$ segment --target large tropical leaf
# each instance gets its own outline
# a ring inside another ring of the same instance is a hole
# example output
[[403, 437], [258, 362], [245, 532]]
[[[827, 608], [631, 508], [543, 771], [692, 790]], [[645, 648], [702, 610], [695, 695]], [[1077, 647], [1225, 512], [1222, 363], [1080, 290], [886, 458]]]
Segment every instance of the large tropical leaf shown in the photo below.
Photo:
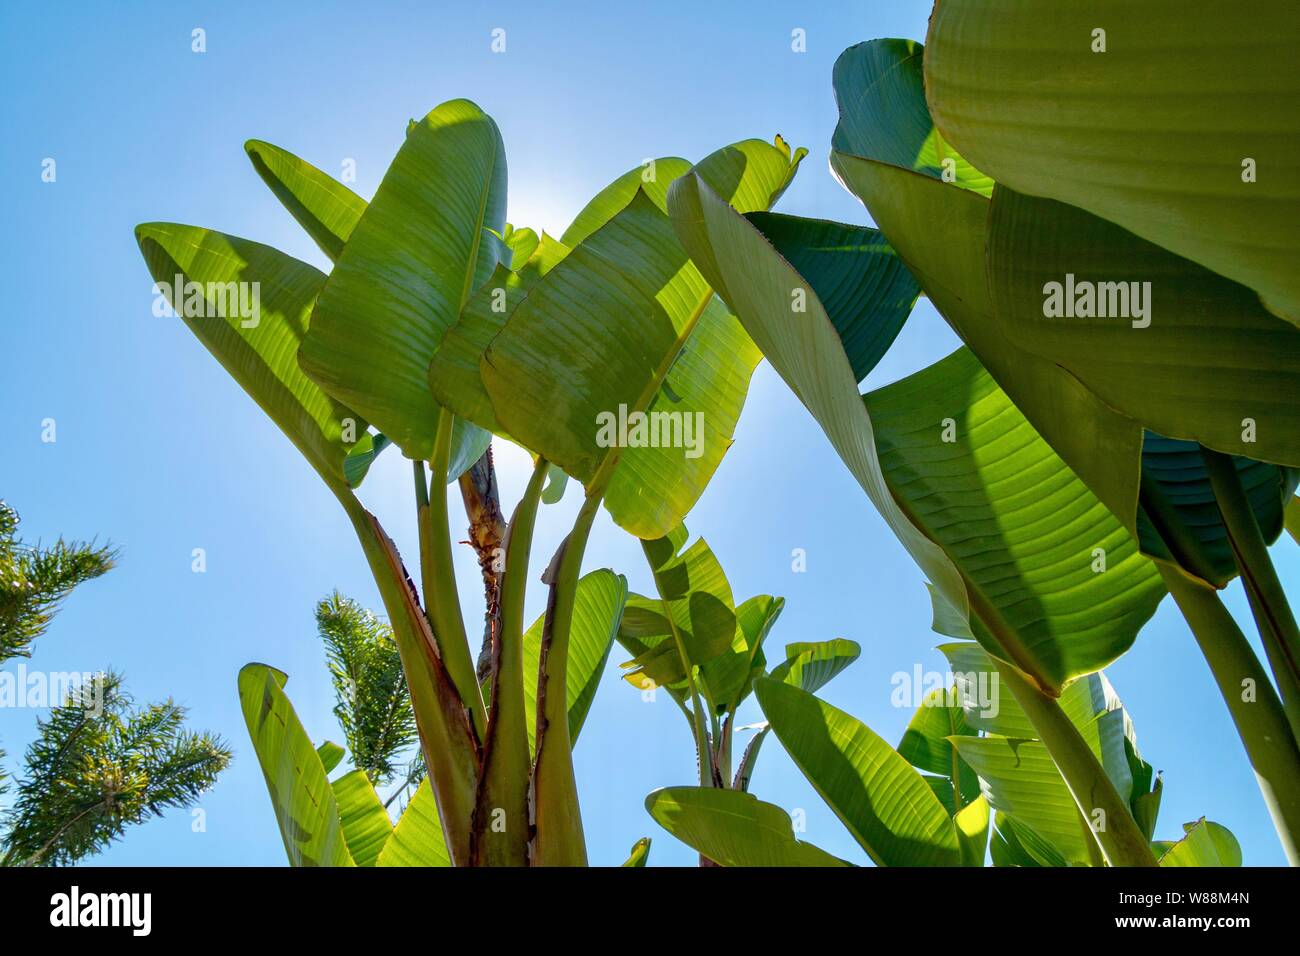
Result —
[[[1300, 183], [1289, 171], [1300, 146], [1300, 127], [1295, 120], [1300, 78], [1293, 66], [1300, 25], [1289, 0], [1256, 0], [1195, 10], [1176, 0], [1102, 0], [1084, 5], [1063, 5], [1045, 0], [943, 0], [931, 18], [924, 67], [928, 101], [943, 136], [982, 169], [1019, 192], [1057, 199], [1083, 208], [1255, 290], [1273, 312], [1300, 324], [1300, 231]], [[1105, 52], [1096, 50], [1099, 28], [1104, 34]], [[1256, 173], [1250, 182], [1244, 174], [1248, 160]]]
[[1154, 567], [1141, 555], [1133, 538], [1037, 433], [967, 349], [962, 348], [937, 364], [866, 396], [886, 477], [904, 508], [938, 541], [961, 569], [982, 625], [975, 631], [987, 650], [1058, 689], [1071, 678], [1100, 669], [1129, 647], [1166, 592]]
[[896, 751], [860, 721], [796, 687], [767, 677], [755, 681], [755, 694], [774, 732], [801, 771], [875, 863], [894, 866], [958, 865], [962, 855], [951, 817], [919, 773]]
[[[660, 597], [656, 600], [636, 595], [619, 633], [626, 647], [644, 647], [629, 665], [661, 687], [687, 680], [688, 669], [699, 668], [731, 650], [737, 641], [738, 627], [731, 589], [722, 567], [704, 539], [698, 539], [688, 548], [681, 550], [686, 538], [685, 526], [679, 526], [671, 536], [643, 543]], [[713, 700], [714, 705], [727, 701]]]
[[263, 141], [253, 139], [246, 142], [244, 148], [257, 172], [290, 213], [332, 261], [336, 261], [367, 204], [349, 188], [295, 155], [279, 147]]
[[[149, 270], [187, 326], [239, 384], [288, 437], [331, 488], [346, 488], [344, 461], [352, 444], [367, 432], [365, 424], [355, 412], [326, 394], [299, 370], [296, 353], [307, 330], [308, 317], [326, 276], [312, 267], [265, 245], [197, 227], [166, 223], [146, 223], [136, 227], [136, 238]], [[236, 305], [241, 283], [250, 305], [254, 287], [257, 291], [257, 315], [244, 316]], [[176, 288], [179, 275], [184, 289]]]
[[393, 825], [379, 797], [364, 770], [357, 769], [339, 777], [331, 785], [338, 808], [341, 826], [350, 853], [357, 866], [374, 866], [393, 830]]
[[1223, 452], [1292, 465], [1300, 464], [1300, 404], [1292, 399], [1300, 388], [1300, 329], [1266, 311], [1252, 291], [1081, 209], [1051, 200], [1026, 196], [999, 185], [992, 198], [986, 245], [993, 314], [1003, 335], [1013, 343], [1069, 370], [1105, 403], [1161, 435], [1194, 441]]
[[582, 208], [559, 239], [566, 246], [572, 248], [582, 242], [620, 213], [639, 191], [644, 192], [661, 209], [665, 207], [667, 189], [676, 178], [688, 171], [693, 164], [679, 157], [662, 157], [636, 167], [622, 174], [599, 192]]
[[[579, 580], [574, 599], [574, 613], [570, 636], [565, 684], [570, 740], [575, 744], [599, 685], [621, 618], [628, 595], [626, 579], [607, 569], [600, 569], [589, 573]], [[537, 678], [544, 620], [543, 614], [524, 633], [524, 675], [525, 713], [530, 749], [535, 746]]]
[[949, 803], [955, 805], [952, 800], [952, 782], [957, 781], [957, 792], [963, 805], [976, 801], [980, 794], [979, 782], [976, 775], [955, 750], [949, 738], [958, 735], [973, 735], [974, 731], [967, 722], [960, 700], [950, 699], [947, 690], [937, 689], [926, 695], [910, 721], [897, 748], [898, 753], [914, 767], [929, 774], [936, 774], [948, 781]]
[[[966, 350], [898, 384], [870, 395], [864, 408], [844, 350], [819, 298], [809, 290], [806, 313], [790, 310], [790, 291], [808, 285], [743, 218], [735, 215], [694, 176], [686, 176], [669, 191], [674, 220], [689, 248], [699, 247], [724, 273], [713, 280], [779, 373], [812, 412], [852, 472], [935, 586], [948, 620], [968, 622], [973, 601], [981, 624], [967, 633], [1054, 693], [1071, 677], [1102, 668], [1127, 648], [1164, 593], [1155, 571], [1140, 555], [1134, 540], [1030, 425]], [[899, 173], [983, 205], [982, 197], [915, 173]], [[1089, 431], [1085, 420], [1072, 423], [1080, 449], [1098, 446], [1077, 433]], [[1098, 548], [1104, 549], [1106, 571], [1096, 572]]]
[[437, 803], [427, 777], [418, 787], [376, 860], [376, 866], [412, 866], [447, 867], [451, 865], [438, 815]]
[[879, 232], [871, 228], [772, 213], [750, 213], [747, 218], [815, 291], [840, 337], [854, 373], [859, 382], [875, 367], [898, 335], [917, 298], [920, 288]]
[[[497, 420], [506, 433], [584, 483], [590, 493], [604, 493], [613, 518], [622, 526], [643, 538], [658, 538], [678, 523], [700, 495], [729, 444], [758, 354], [737, 322], [718, 301], [678, 241], [654, 191], [638, 188], [618, 212], [588, 235], [523, 297], [485, 353], [480, 368]], [[742, 211], [766, 209], [785, 188], [794, 166], [786, 152], [767, 144], [749, 140], [713, 153], [694, 168]], [[636, 416], [650, 414], [638, 427]]]
[[299, 356], [303, 369], [330, 393], [360, 409], [411, 458], [426, 459], [432, 454], [439, 409], [429, 389], [428, 367], [447, 330], [455, 323], [471, 293], [487, 280], [506, 249], [499, 236], [505, 225], [506, 169], [503, 143], [494, 122], [470, 101], [454, 100], [437, 107], [411, 128], [369, 206], [355, 226], [319, 298]]
[[731, 646], [728, 650], [701, 666], [699, 673], [700, 684], [706, 697], [713, 702], [717, 712], [733, 711], [751, 692], [753, 679], [765, 671], [766, 660], [763, 650], [763, 643], [784, 607], [784, 598], [760, 595], [748, 599], [735, 609], [736, 631]]
[[[996, 313], [986, 275], [985, 246], [991, 206], [972, 190], [947, 188], [938, 176], [921, 174], [906, 166], [876, 160], [892, 156], [880, 131], [892, 132], [925, 114], [924, 91], [916, 71], [902, 68], [913, 55], [898, 47], [899, 41], [879, 40], [868, 44], [878, 55], [863, 59], [883, 71], [879, 76], [857, 76], [856, 83], [891, 83], [901, 77], [909, 78], [889, 100], [867, 96], [838, 75], [837, 96], [842, 108], [831, 164], [843, 183], [862, 200], [938, 309], [1038, 431], [1138, 539], [1150, 556], [1172, 558], [1137, 507], [1141, 463], [1149, 466], [1170, 448], [1148, 438], [1144, 456], [1143, 428], [1138, 420], [1119, 413], [1055, 361], [1015, 344]], [[1180, 473], [1170, 476], [1171, 468], [1147, 468], [1146, 472], [1174, 501], [1212, 496], [1203, 466], [1188, 470], [1183, 457], [1174, 464]], [[1204, 515], [1183, 515], [1204, 539], [1224, 533], [1204, 525]], [[1218, 576], [1200, 567], [1190, 570], [1221, 586], [1231, 569], [1221, 568]], [[870, 102], [871, 110], [845, 111], [845, 102]], [[1137, 348], [1148, 329], [1130, 330]], [[1268, 513], [1258, 515], [1262, 527], [1272, 526]], [[1281, 485], [1288, 479], [1278, 471], [1273, 479]], [[1167, 487], [1165, 477], [1174, 479], [1176, 487]]]
[[[835, 92], [841, 115], [833, 139], [831, 167], [844, 186], [860, 199], [934, 305], [1041, 434], [1135, 535], [1139, 469], [1112, 467], [1113, 462], [1136, 460], [1142, 451], [1142, 430], [1137, 422], [1116, 414], [1062, 368], [1010, 343], [996, 326], [986, 275], [984, 246], [989, 210], [987, 181], [971, 172], [952, 181], [958, 187], [981, 183], [973, 188], [949, 188], [938, 170], [904, 161], [916, 137], [936, 135], [926, 107], [921, 75], [916, 68], [917, 47], [912, 41], [875, 40], [845, 52], [856, 68], [835, 73]], [[966, 168], [955, 152], [950, 154], [959, 170]], [[877, 88], [891, 90], [890, 96], [872, 95]]]
[[792, 831], [790, 815], [779, 807], [760, 801], [750, 794], [732, 790], [694, 787], [675, 787], [653, 791], [646, 799], [647, 812], [667, 831], [711, 860], [723, 866], [752, 867], [809, 867], [850, 865], [811, 844], [797, 840]]
[[785, 646], [786, 660], [772, 669], [771, 677], [811, 693], [815, 693], [859, 657], [861, 649], [857, 643], [846, 639], [838, 638], [826, 641], [790, 643]]
[[355, 866], [346, 841], [336, 800], [322, 763], [283, 690], [288, 675], [263, 664], [251, 663], [242, 668], [238, 678], [239, 698], [245, 722], [265, 779], [290, 864], [294, 866]]
[[470, 421], [488, 431], [508, 437], [496, 416], [480, 373], [480, 363], [484, 352], [504, 325], [509, 315], [539, 280], [569, 253], [569, 247], [544, 234], [529, 259], [512, 270], [502, 263], [497, 265], [491, 278], [472, 295], [462, 310], [458, 321], [447, 333], [429, 367], [429, 384], [436, 399], [460, 418]]
[[[980, 778], [988, 802], [998, 812], [1013, 819], [1018, 829], [1011, 834], [999, 823], [998, 853], [1015, 858], [1018, 843], [1024, 843], [1038, 865], [1095, 864], [1097, 850], [1069, 789], [1014, 696], [1000, 687], [997, 671], [984, 650], [969, 641], [941, 646], [956, 679], [956, 706], [969, 728], [948, 740]], [[1155, 807], [1150, 805], [1153, 771], [1138, 755], [1132, 723], [1104, 673], [1093, 673], [1069, 683], [1059, 700], [1062, 714], [1073, 723], [1122, 797], [1147, 824], [1147, 833], [1154, 825]], [[1040, 842], [1053, 848], [1050, 853], [1043, 851]], [[989, 736], [972, 736], [980, 730]]]
[[[959, 574], [940, 548], [920, 531], [897, 506], [881, 472], [869, 416], [857, 390], [857, 376], [845, 352], [836, 328], [811, 285], [782, 258], [752, 224], [734, 212], [698, 174], [691, 173], [678, 180], [669, 191], [669, 205], [675, 229], [697, 264], [708, 271], [709, 280], [736, 313], [764, 355], [821, 426], [838, 453], [878, 510], [959, 617], [967, 616], [967, 603]], [[882, 268], [884, 256], [870, 260]]]
[[1084, 817], [1046, 748], [1040, 741], [996, 736], [983, 737], [956, 737], [953, 741], [959, 753], [985, 784], [985, 794], [991, 806], [1022, 822], [1058, 850], [1068, 862], [1077, 865], [1087, 865], [1100, 855]]
[[1202, 818], [1192, 823], [1184, 824], [1184, 837], [1177, 842], [1156, 844], [1165, 851], [1159, 858], [1160, 867], [1237, 867], [1242, 865], [1242, 854], [1240, 846], [1234, 835], [1224, 826]]
[[[1189, 535], [1188, 547], [1195, 546], [1195, 573], [1217, 587], [1223, 587], [1238, 574], [1238, 567], [1199, 445], [1194, 442], [1168, 438], [1149, 432], [1145, 436], [1142, 455], [1143, 475], [1152, 481]], [[1286, 503], [1293, 495], [1300, 477], [1300, 469], [1280, 466], [1235, 455], [1232, 460], [1252, 511], [1265, 541], [1271, 544], [1279, 537], [1283, 527]], [[1160, 556], [1166, 549], [1150, 522], [1139, 516], [1139, 535], [1145, 553]]]
[[[880, 39], [854, 45], [839, 55], [833, 68], [832, 81], [840, 118], [831, 143], [835, 152], [868, 157], [951, 183], [988, 197], [992, 193], [994, 181], [960, 156], [935, 127], [923, 97], [916, 94], [923, 90], [923, 46], [914, 40]], [[888, 124], [881, 122], [881, 117], [888, 117]]]

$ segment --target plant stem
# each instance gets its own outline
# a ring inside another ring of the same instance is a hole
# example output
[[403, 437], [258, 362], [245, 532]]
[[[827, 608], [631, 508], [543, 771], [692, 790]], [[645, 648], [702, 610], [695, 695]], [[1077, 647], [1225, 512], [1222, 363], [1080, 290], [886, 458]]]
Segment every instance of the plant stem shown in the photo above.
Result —
[[502, 547], [507, 525], [501, 510], [492, 448], [490, 445], [477, 462], [458, 479], [466, 514], [469, 520], [468, 542], [476, 552], [484, 585], [485, 605], [485, 627], [476, 668], [480, 685], [489, 678], [494, 633], [499, 629], [500, 601], [500, 580], [503, 568]]
[[1133, 817], [1128, 805], [1115, 788], [1098, 759], [1061, 707], [1058, 700], [1045, 694], [1012, 666], [992, 657], [1001, 678], [1026, 714], [1051, 755], [1086, 821], [1091, 821], [1096, 810], [1103, 811], [1104, 825], [1096, 829], [1087, 825], [1111, 866], [1154, 867], [1157, 862], [1148, 842]]
[[1228, 456], [1202, 447], [1201, 451], [1228, 537], [1270, 666], [1277, 683], [1293, 736], [1300, 741], [1300, 630], [1269, 555], [1267, 546], [1232, 459]]
[[1195, 582], [1175, 568], [1157, 560], [1158, 569], [1188, 623], [1215, 678], [1244, 745], [1289, 862], [1300, 866], [1300, 751], [1273, 686], [1235, 621], [1224, 607], [1216, 591], [1203, 583]]
[[393, 629], [413, 707], [430, 782], [437, 804], [444, 838], [453, 866], [469, 865], [470, 828], [480, 756], [473, 726], [440, 657], [430, 626], [399, 556], [380, 526], [346, 487], [333, 489], [354, 526]]
[[661, 604], [676, 648], [680, 665], [685, 673], [692, 701], [692, 722], [697, 750], [699, 779], [702, 787], [714, 786], [716, 767], [709, 741], [709, 735], [704, 723], [704, 710], [693, 673], [694, 669], [685, 647], [685, 643], [675, 622], [669, 602], [663, 595], [655, 563], [648, 550], [647, 541], [642, 541], [642, 546], [654, 577]]
[[567, 710], [566, 672], [576, 588], [587, 541], [603, 495], [589, 493], [578, 513], [573, 528], [558, 549], [542, 580], [550, 585], [539, 665], [536, 734], [536, 754], [531, 783], [533, 826], [532, 866], [586, 866], [587, 858], [573, 765]]
[[[421, 558], [421, 577], [426, 612], [446, 669], [470, 716], [481, 741], [486, 733], [486, 712], [471, 656], [459, 600], [451, 551], [446, 486], [453, 426], [452, 414], [443, 408], [440, 415], [433, 455], [430, 464], [431, 475], [427, 493], [416, 492]], [[415, 462], [417, 486], [423, 485], [423, 464]]]
[[[484, 747], [483, 769], [477, 794], [474, 824], [474, 858], [477, 865], [528, 865], [528, 785], [530, 759], [525, 712], [523, 634], [524, 611], [530, 554], [538, 505], [549, 463], [539, 456], [526, 491], [511, 517], [505, 536], [505, 570], [501, 578], [499, 627], [495, 629], [492, 652], [492, 706]], [[503, 829], [495, 826], [494, 814], [504, 811]]]

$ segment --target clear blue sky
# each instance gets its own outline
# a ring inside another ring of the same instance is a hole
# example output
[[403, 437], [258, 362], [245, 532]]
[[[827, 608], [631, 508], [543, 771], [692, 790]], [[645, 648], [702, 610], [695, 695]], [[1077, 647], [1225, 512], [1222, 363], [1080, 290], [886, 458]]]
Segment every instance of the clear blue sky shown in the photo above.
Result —
[[[829, 71], [840, 50], [881, 35], [924, 39], [929, 0], [883, 3], [665, 2], [653, 3], [248, 3], [6, 4], [0, 14], [6, 310], [0, 321], [0, 494], [22, 513], [26, 537], [106, 537], [122, 549], [121, 568], [79, 590], [37, 647], [31, 666], [51, 671], [120, 668], [141, 701], [175, 695], [199, 726], [222, 732], [236, 748], [236, 760], [204, 802], [208, 830], [194, 834], [184, 812], [139, 827], [97, 861], [112, 864], [284, 864], [282, 845], [238, 708], [235, 674], [249, 660], [267, 661], [291, 674], [288, 690], [313, 739], [340, 738], [311, 609], [333, 587], [379, 606], [349, 523], [304, 461], [180, 323], [151, 315], [151, 283], [131, 234], [136, 222], [161, 219], [198, 224], [269, 243], [325, 269], [323, 258], [257, 178], [241, 147], [250, 136], [276, 142], [335, 174], [346, 157], [356, 159], [358, 193], [370, 197], [403, 137], [406, 121], [453, 97], [471, 97], [496, 118], [508, 146], [511, 221], [559, 233], [592, 193], [647, 156], [698, 157], [736, 139], [777, 134], [811, 151], [781, 210], [860, 223], [867, 214], [829, 175], [826, 162], [835, 116]], [[687, 525], [712, 543], [739, 599], [761, 592], [788, 600], [771, 645], [844, 636], [862, 644], [864, 656], [823, 694], [896, 742], [912, 712], [890, 706], [890, 675], [913, 668], [944, 669], [923, 580], [802, 408], [765, 364], [758, 369], [733, 446]], [[1143, 754], [1166, 775], [1160, 834], [1168, 839], [1203, 814], [1235, 831], [1251, 865], [1285, 862], [1223, 704], [1178, 612], [1167, 599], [1132, 651], [1108, 672], [1135, 720]], [[617, 678], [618, 647], [575, 753], [592, 862], [618, 864], [637, 837], [653, 835], [652, 864], [693, 863], [693, 854], [658, 828], [641, 807], [650, 789], [694, 780], [694, 755], [686, 724], [668, 699], [649, 705]], [[865, 857], [773, 741], [766, 746], [752, 788], [762, 799], [807, 812], [807, 839], [856, 862]], [[363, 496], [410, 557], [415, 553], [409, 466], [389, 451], [364, 485]], [[942, 357], [956, 339], [924, 300], [869, 385], [884, 384]], [[587, 568], [614, 567], [640, 592], [651, 589], [639, 546], [602, 516], [587, 553]], [[573, 488], [563, 503], [542, 512], [534, 563], [540, 565], [570, 525], [578, 497]], [[0, 710], [0, 739], [10, 771], [33, 733], [36, 711]], [[503, 500], [516, 501], [527, 475], [522, 453], [501, 453]], [[477, 623], [476, 570], [467, 547], [459, 555], [463, 600]], [[1287, 540], [1274, 549], [1284, 583], [1300, 582], [1300, 552]], [[1226, 598], [1252, 633], [1239, 585]], [[506, 53], [489, 52], [492, 28], [507, 30]], [[207, 30], [207, 53], [191, 53], [192, 28]], [[207, 549], [207, 573], [190, 572], [194, 547]], [[807, 573], [791, 572], [791, 549], [807, 550]], [[793, 28], [806, 29], [807, 53], [790, 52]], [[57, 443], [41, 443], [44, 418], [57, 420]], [[57, 182], [41, 182], [43, 158], [57, 160]], [[542, 611], [544, 594], [534, 586], [528, 620]]]

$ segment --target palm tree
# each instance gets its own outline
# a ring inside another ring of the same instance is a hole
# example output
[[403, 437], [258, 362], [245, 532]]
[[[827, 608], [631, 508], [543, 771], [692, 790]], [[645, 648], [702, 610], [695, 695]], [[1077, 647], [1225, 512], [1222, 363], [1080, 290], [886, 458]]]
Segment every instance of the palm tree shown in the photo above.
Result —
[[[5, 814], [0, 839], [0, 866], [70, 864], [101, 851], [133, 825], [161, 814], [165, 809], [191, 807], [213, 784], [230, 759], [230, 750], [217, 735], [185, 729], [185, 709], [170, 699], [137, 709], [124, 689], [122, 676], [109, 672], [73, 688], [47, 719], [39, 720], [36, 740], [26, 750], [23, 774], [15, 781], [16, 799]], [[13, 657], [30, 657], [32, 641], [44, 633], [62, 601], [77, 585], [110, 571], [117, 557], [115, 550], [89, 543], [58, 541], [48, 548], [22, 543], [17, 536], [19, 516], [0, 500], [0, 664]]]

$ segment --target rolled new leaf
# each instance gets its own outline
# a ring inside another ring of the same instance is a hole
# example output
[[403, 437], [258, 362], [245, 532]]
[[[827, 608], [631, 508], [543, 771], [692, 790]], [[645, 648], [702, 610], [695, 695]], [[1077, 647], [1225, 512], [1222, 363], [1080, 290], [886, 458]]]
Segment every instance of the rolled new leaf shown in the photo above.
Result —
[[294, 866], [355, 866], [347, 845], [336, 800], [322, 763], [283, 690], [288, 675], [263, 664], [250, 663], [240, 670], [238, 681], [241, 709], [266, 782], [290, 864]]

